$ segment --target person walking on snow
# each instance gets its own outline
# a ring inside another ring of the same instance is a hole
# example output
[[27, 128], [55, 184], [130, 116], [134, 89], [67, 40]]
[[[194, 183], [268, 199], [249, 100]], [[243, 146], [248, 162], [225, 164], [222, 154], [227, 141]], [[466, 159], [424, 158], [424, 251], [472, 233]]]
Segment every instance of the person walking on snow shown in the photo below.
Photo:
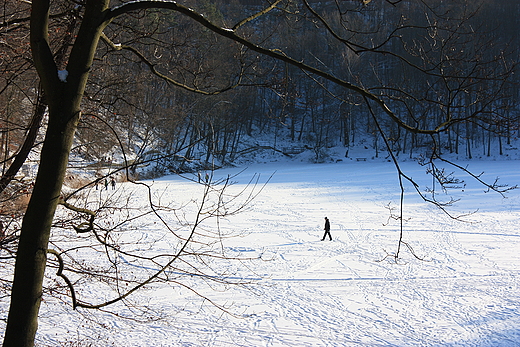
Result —
[[325, 232], [323, 236], [322, 241], [324, 241], [326, 236], [328, 235], [331, 242], [332, 240], [332, 238], [330, 232], [330, 223], [328, 218], [326, 216], [325, 219], [325, 224], [324, 228]]

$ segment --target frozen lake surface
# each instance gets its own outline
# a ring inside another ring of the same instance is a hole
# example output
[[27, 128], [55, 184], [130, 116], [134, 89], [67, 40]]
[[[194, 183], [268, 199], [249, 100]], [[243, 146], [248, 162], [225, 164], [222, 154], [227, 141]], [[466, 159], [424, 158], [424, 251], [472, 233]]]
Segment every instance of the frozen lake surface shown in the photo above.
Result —
[[[70, 301], [44, 297], [37, 342], [41, 346], [405, 346], [520, 346], [520, 191], [512, 190], [505, 199], [461, 173], [466, 185], [450, 192], [450, 196], [461, 200], [448, 210], [454, 215], [465, 215], [466, 223], [452, 219], [433, 205], [422, 202], [410, 184], [406, 184], [404, 216], [404, 240], [421, 260], [414, 257], [408, 248], [402, 246], [399, 261], [387, 256], [397, 252], [400, 221], [394, 218], [399, 209], [399, 188], [396, 170], [390, 162], [350, 161], [323, 164], [292, 163], [252, 165], [231, 180], [230, 193], [242, 191], [253, 177], [259, 177], [259, 186], [272, 175], [269, 182], [249, 206], [238, 214], [215, 222], [212, 218], [200, 226], [204, 232], [236, 237], [225, 238], [213, 246], [242, 261], [213, 260], [207, 267], [243, 285], [225, 285], [213, 284], [195, 276], [178, 277], [178, 282], [190, 287], [193, 291], [175, 283], [156, 283], [131, 296], [126, 305], [119, 303], [102, 311], [81, 309], [71, 310]], [[160, 212], [163, 218], [173, 224], [180, 220], [193, 221], [203, 185], [174, 176], [168, 176], [151, 182], [153, 198], [161, 204], [186, 205], [182, 217], [173, 218], [166, 211]], [[519, 161], [475, 161], [461, 163], [491, 182], [498, 176], [501, 182], [512, 185], [520, 183]], [[133, 228], [128, 239], [144, 245], [148, 235], [161, 233], [160, 225], [152, 214]], [[130, 203], [139, 206], [147, 206], [147, 190], [126, 182], [117, 186], [117, 196], [132, 195]], [[432, 187], [431, 178], [425, 175], [425, 168], [410, 161], [401, 164], [406, 173], [426, 187]], [[78, 294], [92, 301], [97, 297], [111, 297], [93, 286], [85, 286]], [[333, 241], [321, 241], [325, 215], [331, 220]], [[232, 175], [244, 169], [226, 169], [215, 171], [213, 181]], [[91, 194], [104, 201], [115, 193], [109, 190]], [[168, 247], [167, 242], [155, 241], [153, 252], [159, 253]], [[7, 306], [4, 297], [0, 307], [5, 318]], [[211, 304], [209, 300], [225, 308], [225, 312]]]

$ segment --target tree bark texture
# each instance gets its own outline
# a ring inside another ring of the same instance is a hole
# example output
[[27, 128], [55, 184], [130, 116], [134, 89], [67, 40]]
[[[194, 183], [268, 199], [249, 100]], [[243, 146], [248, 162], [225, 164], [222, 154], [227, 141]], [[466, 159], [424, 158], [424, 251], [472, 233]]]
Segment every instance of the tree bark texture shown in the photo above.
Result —
[[49, 107], [49, 122], [41, 153], [38, 171], [32, 195], [23, 220], [16, 260], [10, 307], [3, 346], [16, 347], [33, 347], [38, 324], [38, 314], [42, 297], [42, 287], [47, 257], [47, 251], [53, 219], [60, 196], [75, 132], [80, 118], [80, 106], [96, 48], [104, 25], [104, 15], [108, 5], [108, 0], [87, 0], [86, 9], [81, 26], [71, 52], [67, 66], [68, 77], [60, 79], [57, 66], [48, 43], [49, 0], [32, 1], [31, 26], [31, 46], [34, 62], [42, 83]]

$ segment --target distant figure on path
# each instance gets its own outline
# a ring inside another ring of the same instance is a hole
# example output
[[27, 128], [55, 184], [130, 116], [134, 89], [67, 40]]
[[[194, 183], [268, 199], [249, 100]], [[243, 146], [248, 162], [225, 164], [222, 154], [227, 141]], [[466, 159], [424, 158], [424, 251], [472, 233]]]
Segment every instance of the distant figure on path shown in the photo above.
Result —
[[322, 241], [324, 241], [326, 236], [328, 235], [331, 242], [332, 240], [332, 238], [330, 232], [330, 223], [328, 218], [326, 216], [325, 219], [325, 226], [324, 228], [325, 232], [323, 236]]
[[111, 181], [110, 181], [112, 189], [113, 190], [115, 190], [116, 182], [114, 178], [115, 177], [111, 177]]

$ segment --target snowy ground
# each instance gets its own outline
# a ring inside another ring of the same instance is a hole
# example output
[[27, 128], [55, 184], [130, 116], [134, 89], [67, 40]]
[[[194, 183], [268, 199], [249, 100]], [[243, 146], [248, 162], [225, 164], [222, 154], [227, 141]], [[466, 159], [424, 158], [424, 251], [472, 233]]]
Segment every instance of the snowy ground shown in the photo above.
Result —
[[[422, 203], [408, 184], [405, 202], [405, 240], [422, 260], [415, 259], [407, 249], [400, 250], [402, 257], [398, 263], [385, 256], [396, 251], [400, 223], [390, 217], [390, 208], [397, 208], [399, 200], [398, 182], [395, 168], [389, 162], [345, 160], [337, 163], [315, 164], [297, 163], [253, 165], [234, 179], [234, 190], [246, 184], [254, 174], [260, 174], [261, 183], [274, 173], [269, 183], [246, 211], [221, 222], [221, 231], [236, 233], [239, 237], [225, 240], [224, 247], [238, 256], [261, 259], [246, 262], [234, 274], [250, 282], [249, 287], [231, 286], [226, 290], [211, 291], [196, 278], [186, 280], [214, 302], [226, 306], [230, 314], [221, 311], [192, 293], [177, 286], [160, 286], [135, 295], [132, 299], [156, 313], [139, 314], [139, 307], [117, 306], [111, 309], [122, 316], [148, 317], [147, 323], [121, 318], [101, 311], [71, 310], [69, 303], [49, 299], [43, 303], [38, 338], [39, 346], [386, 346], [520, 346], [520, 190], [511, 191], [505, 199], [465, 177], [466, 186], [451, 193], [462, 200], [449, 210], [457, 215], [479, 210], [466, 218], [467, 223], [453, 220], [433, 206]], [[503, 183], [520, 184], [520, 161], [468, 161], [469, 168], [479, 173], [485, 171], [483, 178], [493, 181], [498, 175]], [[153, 186], [161, 195], [162, 201], [195, 198], [200, 190], [197, 184], [171, 176], [154, 181]], [[432, 180], [424, 175], [425, 169], [412, 162], [404, 162], [403, 167], [408, 175], [429, 186]], [[325, 215], [331, 220], [333, 241], [320, 241]], [[242, 169], [228, 169], [215, 172], [215, 178], [235, 173]], [[1, 301], [0, 312], [5, 318], [6, 303]], [[119, 191], [136, 189], [121, 183]], [[145, 199], [134, 191], [133, 200]]]

